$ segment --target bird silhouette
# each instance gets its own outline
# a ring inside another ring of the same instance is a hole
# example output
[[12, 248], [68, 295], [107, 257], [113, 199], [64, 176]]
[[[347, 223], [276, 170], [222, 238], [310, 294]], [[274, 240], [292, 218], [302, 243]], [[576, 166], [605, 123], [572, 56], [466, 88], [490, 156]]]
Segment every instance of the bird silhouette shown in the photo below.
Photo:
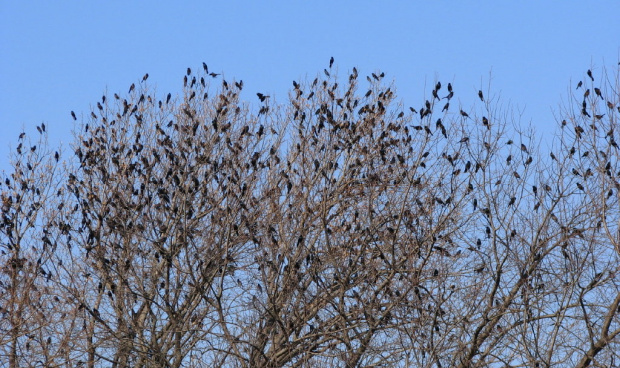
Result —
[[329, 67], [331, 68], [334, 62], [334, 58], [332, 57], [330, 58]]
[[71, 115], [74, 120], [78, 120], [77, 119], [76, 115], [74, 111], [71, 111]]
[[603, 96], [602, 98], [601, 90], [598, 88], [594, 88], [595, 94], [600, 97], [600, 98], [604, 100]]
[[588, 69], [587, 74], [591, 79], [593, 82], [594, 80], [591, 70], [589, 70]]
[[577, 85], [576, 89], [580, 89], [578, 88], [582, 87], [583, 83], [582, 81], [579, 81]]
[[482, 101], [484, 102], [483, 92], [480, 90], [478, 91], [478, 95], [481, 100]]
[[209, 74], [208, 69], [208, 67], [206, 63], [204, 62], [203, 61], [202, 65], [205, 72], [205, 74]]

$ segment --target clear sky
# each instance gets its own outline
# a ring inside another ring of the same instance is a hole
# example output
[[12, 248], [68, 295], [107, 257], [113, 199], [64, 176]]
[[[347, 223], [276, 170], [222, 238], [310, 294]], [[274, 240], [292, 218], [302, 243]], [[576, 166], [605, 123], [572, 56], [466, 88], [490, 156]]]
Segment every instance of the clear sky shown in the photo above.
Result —
[[0, 169], [6, 171], [9, 147], [15, 148], [18, 134], [23, 130], [36, 135], [35, 126], [43, 122], [48, 128], [52, 145], [70, 143], [73, 121], [69, 111], [74, 110], [79, 117], [86, 116], [105, 91], [126, 93], [129, 85], [140, 80], [147, 71], [160, 94], [181, 92], [185, 68], [200, 69], [204, 60], [212, 71], [224, 73], [226, 79], [244, 79], [244, 99], [257, 103], [255, 92], [271, 93], [284, 102], [293, 80], [312, 79], [328, 65], [329, 58], [333, 56], [342, 77], [355, 66], [363, 76], [380, 69], [395, 83], [398, 95], [406, 105], [419, 106], [436, 79], [454, 84], [457, 97], [472, 96], [491, 79], [491, 89], [523, 111], [522, 121], [533, 123], [542, 135], [552, 136], [554, 129], [553, 112], [589, 67], [595, 74], [604, 67], [615, 68], [620, 58], [620, 1], [294, 1], [6, 1], [0, 1]]

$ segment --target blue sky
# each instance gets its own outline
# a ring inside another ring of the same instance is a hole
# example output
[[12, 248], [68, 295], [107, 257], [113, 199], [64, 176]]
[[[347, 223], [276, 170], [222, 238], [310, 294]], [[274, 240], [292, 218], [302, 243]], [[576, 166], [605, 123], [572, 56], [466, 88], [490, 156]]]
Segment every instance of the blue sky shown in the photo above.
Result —
[[3, 1], [0, 5], [0, 170], [8, 170], [7, 155], [22, 130], [36, 135], [35, 126], [43, 122], [49, 129], [51, 146], [70, 143], [73, 126], [70, 110], [85, 117], [104, 93], [126, 92], [130, 84], [138, 81], [148, 72], [159, 93], [180, 93], [186, 68], [199, 69], [204, 60], [211, 70], [224, 73], [226, 79], [243, 79], [245, 99], [255, 103], [257, 91], [274, 94], [282, 103], [293, 80], [312, 79], [328, 65], [329, 58], [333, 56], [342, 77], [355, 66], [363, 76], [380, 69], [395, 83], [399, 97], [408, 105], [419, 106], [436, 79], [452, 84], [465, 107], [481, 86], [486, 87], [491, 77], [491, 89], [523, 113], [521, 121], [532, 123], [542, 135], [552, 137], [554, 130], [553, 112], [567, 95], [568, 89], [584, 76], [587, 69], [615, 68], [620, 58], [620, 1], [581, 2], [573, 1], [398, 1], [290, 1], [181, 1], [177, 2], [149, 1]]

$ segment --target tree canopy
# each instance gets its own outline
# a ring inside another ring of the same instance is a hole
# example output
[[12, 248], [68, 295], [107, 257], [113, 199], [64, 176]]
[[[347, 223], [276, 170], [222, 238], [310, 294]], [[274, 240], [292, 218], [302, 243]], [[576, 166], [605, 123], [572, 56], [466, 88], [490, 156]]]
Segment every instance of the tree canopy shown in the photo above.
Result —
[[104, 95], [77, 130], [71, 148], [63, 152], [47, 145], [47, 128], [43, 123], [33, 135], [21, 134], [12, 159], [13, 172], [6, 174], [1, 184], [2, 216], [0, 227], [0, 363], [10, 367], [60, 366], [113, 367], [490, 367], [615, 366], [620, 358], [620, 234], [620, 164], [615, 132], [620, 114], [619, 74], [596, 76], [589, 70], [558, 114], [557, 134], [550, 146], [542, 146], [533, 129], [521, 123], [492, 91], [480, 91], [472, 108], [459, 106], [457, 87], [437, 81], [426, 100], [409, 107], [397, 99], [395, 88], [380, 71], [361, 78], [355, 68], [342, 79], [332, 70], [333, 61], [315, 80], [295, 82], [285, 102], [257, 92], [258, 105], [242, 101], [243, 81], [226, 81], [206, 68], [185, 72], [182, 94], [157, 96], [146, 75], [125, 94]]

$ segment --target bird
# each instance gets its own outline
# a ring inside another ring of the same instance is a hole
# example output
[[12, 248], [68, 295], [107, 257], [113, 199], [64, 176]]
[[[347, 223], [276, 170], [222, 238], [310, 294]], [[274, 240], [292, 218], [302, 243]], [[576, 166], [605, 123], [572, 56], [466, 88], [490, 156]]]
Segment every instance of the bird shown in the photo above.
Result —
[[486, 126], [489, 130], [490, 128], [489, 122], [487, 118], [483, 116], [482, 121], [484, 126]]
[[77, 119], [76, 115], [74, 111], [71, 111], [71, 115], [74, 120], [78, 120]]
[[[445, 104], [442, 110], [442, 112], [447, 111], [449, 108], [449, 102]], [[612, 106], [611, 108], [613, 108]]]
[[147, 80], [149, 76], [149, 74], [147, 73], [143, 76], [142, 80], [143, 82]]
[[222, 73], [216, 73], [213, 72], [209, 73], [210, 76], [214, 78], [215, 78], [221, 74]]
[[550, 156], [552, 160], [556, 160], [557, 162], [557, 159], [553, 152], [552, 153], [551, 151]]
[[204, 62], [203, 61], [202, 65], [205, 72], [205, 74], [209, 74], [208, 69], [208, 67], [206, 63]]
[[528, 153], [526, 152], [528, 152], [527, 147], [526, 145], [522, 143], [521, 146], [521, 151]]
[[584, 190], [584, 186], [582, 184], [578, 183], [576, 183], [576, 185], [578, 188], [579, 189], [583, 191]]
[[440, 81], [439, 81], [436, 83], [435, 90], [439, 91], [441, 89], [441, 85], [442, 86]]
[[171, 93], [168, 93], [167, 96], [166, 100], [166, 104], [168, 104], [171, 98]]
[[484, 102], [483, 92], [480, 90], [478, 91], [478, 95], [481, 100], [482, 101]]
[[452, 92], [452, 87], [451, 83], [448, 83], [448, 84], [447, 88], [449, 92]]
[[334, 62], [334, 58], [332, 57], [330, 58], [329, 67], [331, 68]]
[[129, 89], [129, 93], [131, 93], [135, 88], [135, 84], [133, 83], [132, 83]]
[[590, 89], [586, 89], [586, 91], [584, 93], [584, 99], [588, 97], [590, 93]]
[[262, 94], [263, 93], [258, 93], [256, 94], [261, 102], [264, 102], [267, 98], [271, 97], [270, 96]]
[[593, 82], [594, 80], [594, 78], [593, 78], [591, 70], [589, 70], [588, 69], [587, 74], [591, 79]]
[[600, 97], [600, 98], [604, 100], [602, 96], [601, 91], [599, 88], [594, 88], [595, 94]]
[[460, 114], [464, 117], [466, 117], [466, 118], [470, 116], [465, 112], [466, 111], [460, 110]]
[[576, 89], [580, 89], [578, 88], [582, 87], [583, 83], [582, 81], [579, 81], [577, 85]]
[[191, 68], [188, 67], [187, 70], [187, 75], [189, 76], [191, 73]]

